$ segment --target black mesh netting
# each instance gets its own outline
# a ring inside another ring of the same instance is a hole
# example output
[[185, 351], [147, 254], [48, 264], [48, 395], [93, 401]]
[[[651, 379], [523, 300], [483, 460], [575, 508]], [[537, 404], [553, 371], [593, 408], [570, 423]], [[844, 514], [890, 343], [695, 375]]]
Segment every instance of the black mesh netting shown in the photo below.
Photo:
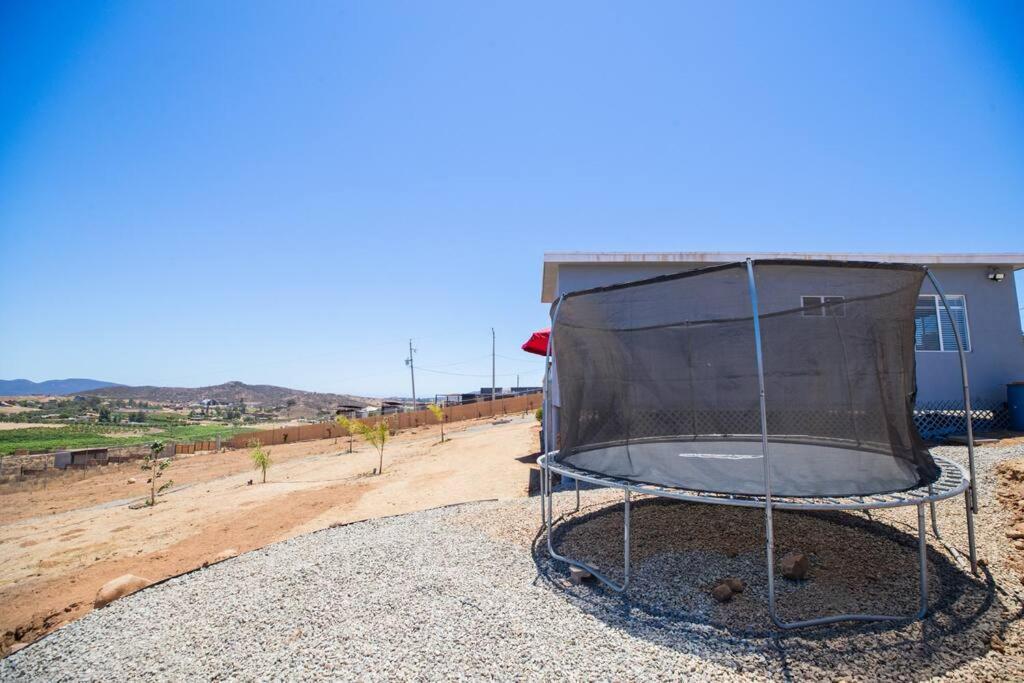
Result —
[[[741, 263], [568, 294], [553, 306], [553, 354], [558, 386], [558, 461], [581, 469], [640, 482], [721, 493], [763, 494], [765, 489], [754, 328], [746, 263]], [[915, 400], [914, 308], [925, 271], [917, 266], [821, 262], [759, 261], [754, 264], [762, 337], [772, 493], [785, 496], [863, 495], [910, 488], [934, 480], [938, 470], [919, 438], [911, 416]]]

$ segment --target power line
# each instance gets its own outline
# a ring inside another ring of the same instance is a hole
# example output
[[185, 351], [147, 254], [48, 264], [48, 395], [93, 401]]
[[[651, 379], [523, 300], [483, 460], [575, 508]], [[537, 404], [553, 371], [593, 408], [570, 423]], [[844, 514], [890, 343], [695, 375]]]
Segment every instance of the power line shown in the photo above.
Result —
[[533, 362], [541, 364], [545, 361], [540, 360], [536, 360], [529, 358], [518, 358], [502, 355], [504, 354], [495, 354], [499, 357], [509, 360], [527, 362]]
[[429, 372], [435, 374], [454, 376], [473, 377], [483, 378], [500, 376], [505, 377], [511, 377], [517, 374], [527, 374], [537, 371], [532, 369], [526, 372], [518, 373], [513, 372], [511, 373], [481, 374], [452, 372], [433, 369], [420, 366], [421, 372]]

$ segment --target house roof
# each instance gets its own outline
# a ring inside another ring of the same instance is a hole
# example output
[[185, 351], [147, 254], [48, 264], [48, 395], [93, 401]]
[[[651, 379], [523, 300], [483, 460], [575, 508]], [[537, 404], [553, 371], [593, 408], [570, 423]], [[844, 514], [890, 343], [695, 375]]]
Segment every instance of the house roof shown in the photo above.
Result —
[[564, 264], [631, 264], [640, 265], [660, 263], [696, 264], [702, 266], [743, 261], [750, 257], [755, 260], [772, 259], [788, 259], [836, 261], [868, 261], [953, 266], [980, 266], [1003, 267], [1015, 270], [1024, 268], [1024, 253], [893, 253], [819, 252], [546, 252], [544, 256], [541, 301], [547, 303], [554, 300], [559, 267]]

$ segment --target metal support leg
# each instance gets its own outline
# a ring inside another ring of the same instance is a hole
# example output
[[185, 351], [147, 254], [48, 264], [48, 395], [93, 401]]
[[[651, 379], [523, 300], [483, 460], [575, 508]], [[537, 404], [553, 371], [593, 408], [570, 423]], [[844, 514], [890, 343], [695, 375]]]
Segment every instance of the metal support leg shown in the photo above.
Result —
[[[625, 489], [624, 504], [624, 569], [623, 574], [624, 578], [621, 584], [617, 583], [595, 568], [587, 563], [564, 556], [555, 551], [552, 538], [553, 520], [552, 502], [553, 494], [549, 479], [547, 491], [548, 506], [547, 513], [547, 542], [549, 553], [553, 558], [584, 570], [588, 572], [615, 592], [624, 593], [629, 586], [631, 557], [630, 537], [631, 493], [629, 489]], [[552, 476], [549, 469], [545, 467], [548, 471], [548, 477]]]
[[627, 489], [624, 496], [624, 574], [623, 591], [628, 585], [630, 577], [631, 541], [630, 523], [631, 515], [631, 492]]
[[[937, 517], [936, 504], [934, 500], [929, 501], [931, 525], [935, 539], [940, 539], [941, 537], [937, 524]], [[930, 496], [934, 494], [933, 486], [930, 483], [928, 488]]]
[[[921, 619], [927, 614], [928, 598], [927, 559], [927, 543], [926, 538], [925, 515], [923, 503], [917, 506], [918, 527], [919, 570], [920, 574], [919, 580], [920, 586], [920, 609], [915, 619]], [[932, 519], [934, 520], [934, 502], [932, 502], [933, 511], [933, 515]]]
[[[574, 512], [579, 512], [581, 507], [580, 496], [580, 484], [578, 479], [574, 479], [575, 484], [576, 502], [576, 506]], [[628, 500], [628, 490], [627, 492], [627, 502]]]
[[541, 520], [541, 526], [547, 528], [546, 503], [547, 492], [546, 489], [546, 482], [547, 468], [541, 464], [539, 474], [540, 494]]
[[979, 573], [978, 570], [975, 535], [973, 503], [971, 490], [973, 487], [973, 481], [971, 485], [965, 492], [966, 515], [970, 561], [972, 573], [977, 577]]

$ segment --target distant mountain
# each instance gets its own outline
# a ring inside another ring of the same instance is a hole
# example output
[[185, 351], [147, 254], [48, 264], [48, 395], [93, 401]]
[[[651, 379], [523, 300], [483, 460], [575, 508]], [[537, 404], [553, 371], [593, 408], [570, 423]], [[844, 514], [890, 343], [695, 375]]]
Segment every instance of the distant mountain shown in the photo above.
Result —
[[50, 380], [37, 383], [26, 379], [0, 380], [0, 396], [37, 395], [68, 395], [103, 388], [120, 386], [114, 383], [84, 378], [68, 378], [70, 379]]
[[115, 399], [131, 399], [164, 403], [193, 404], [208, 398], [223, 403], [237, 403], [243, 400], [246, 404], [264, 407], [287, 406], [291, 400], [295, 414], [334, 409], [341, 405], [354, 405], [363, 406], [380, 404], [377, 399], [341, 394], [311, 392], [269, 385], [250, 385], [237, 381], [218, 385], [194, 388], [142, 386], [111, 386], [81, 393]]

